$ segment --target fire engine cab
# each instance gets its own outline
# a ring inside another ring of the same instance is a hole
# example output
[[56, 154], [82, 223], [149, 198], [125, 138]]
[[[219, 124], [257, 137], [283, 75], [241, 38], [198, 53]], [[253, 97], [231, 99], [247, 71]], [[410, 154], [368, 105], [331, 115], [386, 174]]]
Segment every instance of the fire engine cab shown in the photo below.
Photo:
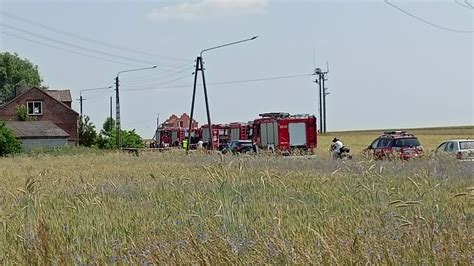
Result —
[[260, 114], [260, 118], [253, 121], [253, 142], [257, 144], [260, 148], [287, 153], [297, 149], [313, 152], [317, 145], [317, 134], [316, 117], [311, 115], [290, 115], [287, 113], [266, 113]]

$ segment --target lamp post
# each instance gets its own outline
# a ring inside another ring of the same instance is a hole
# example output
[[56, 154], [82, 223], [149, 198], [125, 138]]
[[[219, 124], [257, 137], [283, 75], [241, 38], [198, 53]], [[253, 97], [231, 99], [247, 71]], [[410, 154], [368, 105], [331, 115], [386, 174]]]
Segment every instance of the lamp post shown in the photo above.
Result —
[[120, 133], [121, 129], [120, 118], [120, 109], [119, 88], [119, 76], [121, 73], [138, 71], [152, 69], [156, 68], [158, 66], [154, 65], [156, 66], [140, 68], [126, 70], [120, 71], [118, 72], [116, 78], [115, 76], [116, 94], [116, 140], [117, 148], [121, 150], [121, 144]]
[[198, 71], [201, 71], [202, 76], [203, 88], [205, 100], [207, 118], [208, 126], [209, 137], [208, 142], [208, 147], [211, 151], [213, 149], [213, 145], [212, 126], [208, 98], [204, 70], [202, 57], [203, 53], [212, 50], [245, 42], [253, 40], [259, 37], [254, 35], [254, 37], [246, 39], [225, 44], [208, 48], [201, 51], [199, 56], [197, 57], [196, 62], [194, 74], [194, 80], [192, 100], [191, 107], [189, 127], [188, 136], [187, 140], [188, 144], [186, 148], [186, 152], [188, 153], [191, 142], [191, 133], [193, 121], [194, 109], [196, 89], [197, 83]]
[[109, 87], [102, 87], [86, 89], [80, 90], [80, 96], [78, 100], [79, 100], [80, 104], [80, 115], [82, 119], [83, 113], [83, 101], [85, 100], [82, 95], [82, 92], [89, 91], [99, 90], [103, 90], [112, 88], [112, 86], [107, 86]]

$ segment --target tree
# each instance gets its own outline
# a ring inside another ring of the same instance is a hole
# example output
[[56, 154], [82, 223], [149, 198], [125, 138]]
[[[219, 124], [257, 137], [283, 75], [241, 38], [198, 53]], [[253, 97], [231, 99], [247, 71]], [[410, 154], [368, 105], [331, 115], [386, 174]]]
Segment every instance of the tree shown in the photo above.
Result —
[[17, 153], [21, 151], [21, 143], [7, 127], [3, 121], [0, 121], [0, 156], [5, 156], [11, 154]]
[[130, 131], [123, 130], [121, 131], [122, 147], [131, 148], [142, 148], [144, 147], [144, 143], [143, 140], [140, 135], [138, 135], [135, 131], [135, 129], [134, 129]]
[[115, 120], [113, 118], [109, 117], [108, 117], [104, 123], [103, 125], [102, 134], [111, 134], [115, 129]]
[[[109, 117], [103, 124], [103, 128], [100, 135], [99, 135], [97, 143], [99, 148], [106, 149], [117, 149], [116, 140], [115, 120]], [[141, 137], [133, 130], [129, 131], [125, 130], [121, 130], [121, 139], [122, 147], [131, 148], [140, 148], [144, 147], [144, 143]]]
[[9, 101], [15, 97], [15, 85], [30, 86], [40, 86], [42, 81], [38, 70], [38, 66], [33, 64], [29, 60], [20, 58], [17, 54], [13, 54], [6, 52], [0, 54], [0, 103]]
[[97, 142], [98, 147], [102, 149], [114, 149], [116, 148], [115, 135], [115, 129], [114, 131], [115, 125], [115, 120], [112, 118], [108, 117], [104, 123]]
[[90, 147], [96, 144], [97, 140], [97, 134], [95, 130], [95, 127], [88, 116], [83, 116], [85, 117], [80, 117], [79, 124], [79, 145], [87, 147]]

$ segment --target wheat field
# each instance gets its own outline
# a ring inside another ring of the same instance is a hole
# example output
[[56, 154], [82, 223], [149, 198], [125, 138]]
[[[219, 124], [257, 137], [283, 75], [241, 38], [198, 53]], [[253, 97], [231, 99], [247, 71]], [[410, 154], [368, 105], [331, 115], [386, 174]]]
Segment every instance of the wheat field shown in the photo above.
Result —
[[[184, 264], [367, 264], [474, 264], [474, 238], [473, 234], [474, 194], [473, 164], [433, 156], [411, 161], [374, 161], [356, 156], [353, 161], [341, 162], [331, 160], [321, 143], [329, 143], [333, 136], [320, 136], [320, 150], [317, 157], [233, 156], [195, 152], [187, 156], [181, 151], [142, 153], [139, 157], [124, 153], [77, 149], [64, 153], [35, 153], [0, 159], [0, 263], [5, 264]], [[337, 133], [357, 154], [377, 134], [369, 132], [364, 134]], [[427, 150], [434, 148], [440, 140], [470, 134], [470, 130], [451, 134], [418, 134]]]

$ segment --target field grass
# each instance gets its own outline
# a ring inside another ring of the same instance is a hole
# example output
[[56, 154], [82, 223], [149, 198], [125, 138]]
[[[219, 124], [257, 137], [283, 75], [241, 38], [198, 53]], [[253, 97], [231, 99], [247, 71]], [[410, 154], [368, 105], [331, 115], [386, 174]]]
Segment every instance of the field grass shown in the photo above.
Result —
[[[39, 153], [0, 160], [0, 264], [142, 264], [149, 263], [172, 264], [194, 263], [205, 264], [367, 264], [473, 264], [474, 164], [433, 157], [406, 162], [395, 161], [383, 162], [358, 158], [348, 162], [337, 162], [324, 157], [319, 158], [263, 156], [257, 157], [212, 155], [196, 152], [188, 156], [181, 152], [145, 153], [137, 157], [129, 154], [81, 151], [64, 155]], [[364, 147], [371, 134], [337, 134], [351, 147]], [[431, 144], [439, 140], [435, 133], [421, 140]], [[329, 140], [331, 136], [322, 136], [319, 142]], [[440, 134], [440, 139], [454, 137]]]

